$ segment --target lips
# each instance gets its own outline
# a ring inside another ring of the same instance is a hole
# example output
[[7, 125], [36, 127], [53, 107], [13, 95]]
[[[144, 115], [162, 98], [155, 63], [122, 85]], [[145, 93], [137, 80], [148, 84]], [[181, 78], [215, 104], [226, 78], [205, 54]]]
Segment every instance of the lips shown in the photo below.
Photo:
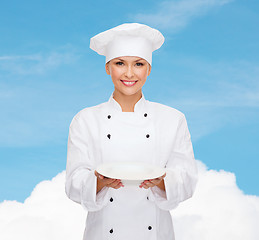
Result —
[[132, 86], [136, 84], [137, 80], [135, 81], [121, 80], [122, 83], [126, 86]]

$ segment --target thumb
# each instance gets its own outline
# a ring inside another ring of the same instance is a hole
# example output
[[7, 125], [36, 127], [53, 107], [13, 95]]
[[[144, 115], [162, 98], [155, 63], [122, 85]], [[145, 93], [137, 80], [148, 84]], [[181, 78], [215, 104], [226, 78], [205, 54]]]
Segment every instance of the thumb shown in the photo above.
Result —
[[166, 174], [166, 173], [158, 178], [161, 180], [164, 178], [165, 178]]
[[98, 178], [103, 179], [104, 177], [95, 170], [95, 176]]

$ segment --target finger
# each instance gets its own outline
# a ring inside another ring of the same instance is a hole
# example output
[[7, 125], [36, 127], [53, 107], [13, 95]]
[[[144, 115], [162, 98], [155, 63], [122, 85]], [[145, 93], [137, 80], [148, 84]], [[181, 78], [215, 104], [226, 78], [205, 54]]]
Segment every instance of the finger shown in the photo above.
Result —
[[107, 178], [102, 175], [100, 173], [98, 177], [101, 179]]
[[118, 184], [118, 185], [113, 188], [117, 189], [121, 187], [125, 187], [124, 186], [121, 182], [119, 183]]
[[150, 187], [156, 186], [154, 184], [149, 181], [144, 181], [142, 185], [142, 187], [144, 187], [146, 189]]
[[112, 179], [112, 181], [105, 186], [112, 187], [113, 189], [113, 187], [117, 186], [117, 184], [121, 181], [117, 179]]
[[154, 185], [158, 185], [161, 181], [159, 178], [158, 180], [156, 179], [149, 181]]
[[154, 182], [149, 181], [145, 184], [149, 187], [152, 187], [156, 185], [157, 184], [152, 183]]
[[106, 178], [108, 179], [104, 179], [104, 184], [105, 182], [106, 186], [110, 186], [112, 184], [116, 181], [116, 179]]
[[107, 178], [105, 177], [104, 176], [100, 174], [95, 170], [94, 174], [95, 174], [96, 177], [102, 179]]
[[110, 187], [116, 189], [120, 188], [121, 187], [123, 186], [120, 184], [114, 184], [116, 185], [113, 184], [108, 187]]
[[121, 187], [124, 186], [121, 181], [122, 180], [117, 180], [119, 181], [114, 183], [115, 185], [114, 189], [115, 187], [116, 189]]
[[161, 180], [165, 178], [166, 174], [165, 172], [165, 174], [155, 179], [156, 180]]
[[148, 185], [146, 183], [150, 180], [144, 180], [141, 184], [140, 186], [143, 187]]
[[158, 184], [161, 180], [158, 178], [153, 179], [145, 180], [144, 183], [149, 183]]
[[118, 180], [113, 183], [114, 185], [114, 187], [120, 187], [122, 185], [121, 180], [118, 179]]

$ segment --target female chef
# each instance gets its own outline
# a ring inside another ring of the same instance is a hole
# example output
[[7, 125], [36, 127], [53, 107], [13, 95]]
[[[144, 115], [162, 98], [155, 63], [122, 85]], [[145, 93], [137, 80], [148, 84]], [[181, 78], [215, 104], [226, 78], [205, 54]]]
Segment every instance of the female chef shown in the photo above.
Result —
[[[72, 200], [82, 205], [88, 212], [83, 240], [106, 240], [110, 239], [123, 240], [174, 240], [174, 233], [170, 210], [174, 209], [178, 204], [192, 196], [197, 182], [197, 172], [190, 135], [184, 114], [174, 108], [158, 103], [146, 100], [142, 91], [143, 86], [151, 70], [152, 60], [152, 52], [161, 47], [164, 41], [163, 35], [157, 30], [145, 25], [136, 23], [127, 23], [108, 30], [94, 36], [90, 41], [90, 48], [106, 58], [105, 72], [110, 75], [114, 85], [114, 90], [108, 101], [95, 106], [85, 108], [75, 115], [70, 125], [68, 141], [66, 177], [66, 194]], [[145, 180], [138, 186], [124, 186], [120, 179], [111, 179], [103, 176], [95, 170], [98, 165], [110, 161], [141, 161], [165, 168], [165, 174], [159, 178]]]

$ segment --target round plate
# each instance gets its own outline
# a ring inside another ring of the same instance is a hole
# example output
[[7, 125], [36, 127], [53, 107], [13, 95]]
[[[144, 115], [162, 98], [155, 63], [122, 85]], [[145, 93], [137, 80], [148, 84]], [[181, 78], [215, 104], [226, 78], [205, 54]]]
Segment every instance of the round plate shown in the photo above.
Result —
[[113, 179], [130, 180], [141, 180], [152, 179], [157, 178], [165, 174], [165, 169], [149, 164], [142, 162], [124, 161], [120, 161], [118, 162], [110, 162], [104, 163], [100, 165], [96, 168], [96, 171], [106, 177], [113, 178]]

